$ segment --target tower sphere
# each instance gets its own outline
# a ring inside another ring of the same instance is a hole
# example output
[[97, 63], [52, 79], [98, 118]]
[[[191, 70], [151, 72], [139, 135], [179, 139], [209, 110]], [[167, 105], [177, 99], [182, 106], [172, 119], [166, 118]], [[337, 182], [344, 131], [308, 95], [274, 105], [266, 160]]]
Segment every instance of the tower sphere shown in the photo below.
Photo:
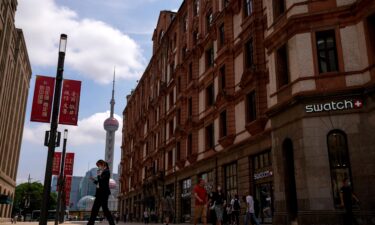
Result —
[[107, 131], [114, 131], [118, 130], [119, 126], [119, 121], [118, 123], [117, 119], [113, 118], [107, 118], [104, 123], [104, 129]]

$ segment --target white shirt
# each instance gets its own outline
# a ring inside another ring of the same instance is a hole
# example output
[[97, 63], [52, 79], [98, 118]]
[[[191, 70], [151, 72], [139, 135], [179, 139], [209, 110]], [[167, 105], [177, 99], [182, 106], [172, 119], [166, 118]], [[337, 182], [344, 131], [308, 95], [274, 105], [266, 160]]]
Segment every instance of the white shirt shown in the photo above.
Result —
[[252, 196], [251, 195], [247, 195], [249, 196], [246, 196], [247, 210], [249, 213], [254, 213], [254, 201]]
[[[232, 201], [230, 202], [232, 209], [232, 211], [236, 211], [234, 209], [234, 203], [236, 199], [234, 198], [230, 200]], [[241, 203], [239, 199], [237, 199], [240, 206], [241, 206]]]

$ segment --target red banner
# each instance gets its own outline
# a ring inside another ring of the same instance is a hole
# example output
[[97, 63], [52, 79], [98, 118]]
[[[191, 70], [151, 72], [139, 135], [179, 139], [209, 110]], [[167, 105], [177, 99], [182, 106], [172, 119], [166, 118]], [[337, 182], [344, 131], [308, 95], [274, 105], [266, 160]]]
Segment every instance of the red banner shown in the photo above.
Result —
[[66, 176], [65, 179], [65, 205], [68, 206], [69, 206], [70, 197], [71, 187], [72, 180], [72, 176]]
[[62, 156], [61, 152], [56, 152], [54, 153], [53, 164], [52, 171], [52, 175], [59, 175], [60, 173], [61, 158]]
[[77, 125], [78, 119], [79, 104], [81, 87], [81, 81], [71, 80], [63, 80], [63, 85], [61, 102], [60, 109], [59, 120], [59, 124], [73, 125]]
[[74, 153], [66, 153], [64, 167], [64, 175], [68, 176], [72, 176], [73, 174], [74, 158]]
[[31, 119], [29, 120], [36, 122], [44, 122], [49, 123], [50, 121], [51, 116], [52, 102], [54, 93], [55, 83], [55, 78], [51, 77], [41, 76], [37, 75], [36, 78], [34, 92], [32, 108], [31, 115]]

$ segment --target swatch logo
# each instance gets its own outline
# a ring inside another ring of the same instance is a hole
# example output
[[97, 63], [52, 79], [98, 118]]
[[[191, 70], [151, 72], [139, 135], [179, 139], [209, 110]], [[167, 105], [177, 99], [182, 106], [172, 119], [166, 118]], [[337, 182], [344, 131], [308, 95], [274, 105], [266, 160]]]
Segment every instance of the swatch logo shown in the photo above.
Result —
[[363, 102], [360, 100], [344, 100], [342, 101], [333, 101], [325, 103], [311, 104], [305, 106], [305, 110], [307, 113], [320, 112], [334, 111], [341, 110], [355, 109], [362, 108], [363, 106]]

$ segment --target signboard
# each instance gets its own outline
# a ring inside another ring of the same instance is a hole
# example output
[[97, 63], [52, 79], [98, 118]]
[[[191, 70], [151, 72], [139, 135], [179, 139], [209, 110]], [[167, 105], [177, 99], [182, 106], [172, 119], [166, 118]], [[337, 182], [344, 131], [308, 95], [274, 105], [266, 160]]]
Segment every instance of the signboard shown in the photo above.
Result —
[[321, 112], [338, 111], [354, 109], [358, 109], [363, 107], [363, 103], [362, 100], [357, 99], [353, 100], [349, 100], [345, 99], [347, 100], [333, 101], [322, 103], [310, 104], [305, 106], [305, 112], [308, 113]]
[[74, 153], [68, 153], [70, 152], [66, 153], [64, 165], [64, 175], [68, 176], [72, 176], [73, 174], [74, 158]]
[[72, 176], [66, 176], [65, 179], [65, 205], [68, 206], [69, 206], [70, 197], [71, 187], [72, 180]]
[[63, 82], [62, 95], [60, 109], [59, 120], [59, 124], [73, 125], [77, 125], [78, 119], [79, 104], [81, 87], [81, 81], [71, 80], [64, 79]]
[[257, 180], [265, 178], [270, 177], [274, 174], [273, 173], [271, 170], [268, 170], [260, 172], [254, 174], [254, 180]]
[[52, 175], [59, 175], [60, 173], [60, 168], [62, 155], [61, 152], [55, 152], [54, 155], [53, 160]]
[[36, 122], [42, 122], [49, 123], [51, 118], [52, 101], [53, 99], [55, 84], [55, 78], [51, 77], [41, 76], [37, 75], [36, 78], [34, 91], [32, 108], [31, 115], [31, 119], [29, 120]]

